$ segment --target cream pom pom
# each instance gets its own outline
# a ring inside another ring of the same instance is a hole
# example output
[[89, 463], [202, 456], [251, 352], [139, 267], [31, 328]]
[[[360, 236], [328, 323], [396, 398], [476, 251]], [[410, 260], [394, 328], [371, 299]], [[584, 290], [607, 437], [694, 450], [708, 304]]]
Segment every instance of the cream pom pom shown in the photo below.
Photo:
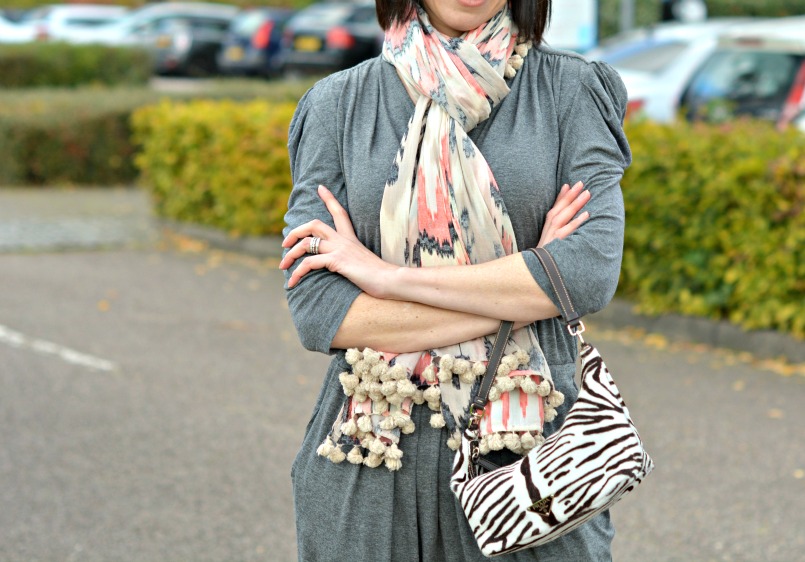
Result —
[[389, 404], [397, 406], [399, 406], [403, 403], [404, 399], [404, 397], [398, 393], [396, 393], [386, 398]]
[[551, 383], [547, 380], [543, 380], [539, 385], [537, 390], [537, 394], [542, 397], [547, 397], [550, 393], [552, 389]]
[[525, 58], [531, 45], [530, 40], [529, 42], [519, 43], [515, 45], [514, 50], [516, 54], [523, 58]]
[[363, 464], [370, 468], [375, 468], [379, 466], [383, 463], [384, 457], [380, 455], [373, 453], [369, 453], [364, 459]]
[[498, 367], [496, 373], [497, 377], [507, 377], [510, 373], [512, 371], [511, 367], [503, 363], [501, 363]]
[[332, 453], [335, 448], [335, 445], [329, 435], [325, 440], [317, 449], [317, 455], [324, 457], [328, 457]]
[[532, 377], [528, 376], [529, 377], [524, 377], [521, 383], [520, 387], [523, 392], [527, 394], [533, 394], [537, 393], [538, 389], [538, 385], [533, 379]]
[[427, 403], [430, 410], [438, 412], [441, 411], [441, 402], [439, 401], [432, 401]]
[[375, 401], [382, 400], [384, 396], [382, 392], [382, 384], [378, 382], [372, 382], [368, 384], [367, 394], [370, 398]]
[[384, 383], [388, 376], [389, 367], [387, 363], [381, 361], [372, 367], [371, 371], [371, 375], [373, 379], [382, 381]]
[[417, 389], [416, 385], [409, 380], [405, 379], [397, 382], [397, 391], [401, 396], [405, 398], [413, 396]]
[[518, 366], [528, 366], [530, 358], [528, 352], [524, 351], [526, 350], [518, 349], [514, 355], [518, 363]]
[[357, 434], [358, 430], [357, 424], [354, 419], [350, 419], [341, 425], [341, 432], [348, 436], [353, 436]]
[[358, 376], [349, 372], [342, 372], [339, 376], [339, 380], [343, 388], [345, 393], [350, 396], [358, 386], [360, 382]]
[[472, 384], [475, 382], [476, 378], [471, 369], [469, 369], [463, 373], [459, 376], [459, 380], [463, 383], [468, 384]]
[[412, 397], [413, 402], [417, 405], [421, 405], [425, 403], [424, 392], [423, 390], [419, 389], [418, 388]]
[[363, 415], [358, 418], [357, 422], [357, 426], [359, 430], [365, 433], [369, 433], [373, 431], [374, 427], [373, 428], [373, 423], [370, 415]]
[[386, 450], [386, 446], [381, 439], [377, 438], [370, 442], [368, 448], [370, 452], [376, 454], [381, 455], [385, 455]]
[[385, 465], [388, 470], [393, 472], [402, 469], [402, 462], [399, 460], [390, 459], [386, 458], [385, 461]]
[[395, 429], [396, 427], [395, 421], [391, 415], [386, 415], [388, 416], [384, 416], [383, 420], [380, 422], [379, 427], [384, 430], [389, 431]]
[[514, 69], [508, 62], [505, 67], [504, 73], [504, 77], [507, 79], [511, 79], [515, 77], [516, 75], [516, 69]]
[[370, 365], [364, 360], [360, 360], [354, 364], [353, 369], [354, 373], [358, 375], [362, 380], [368, 378], [370, 371]]
[[522, 68], [523, 62], [523, 57], [515, 53], [509, 58], [508, 62], [514, 70], [518, 70]]
[[339, 464], [346, 459], [346, 454], [344, 453], [339, 445], [332, 450], [328, 456], [328, 459], [335, 464]]
[[361, 403], [365, 402], [368, 398], [366, 394], [364, 392], [360, 392], [356, 390], [352, 398], [355, 403]]
[[424, 392], [424, 398], [428, 403], [434, 402], [438, 403], [441, 399], [441, 391], [439, 386], [435, 385], [427, 388]]
[[536, 445], [534, 446], [538, 447], [545, 443], [545, 437], [541, 434], [535, 434], [534, 437]]
[[501, 397], [501, 392], [499, 388], [495, 385], [493, 383], [493, 385], [490, 390], [489, 395], [488, 397], [489, 401], [496, 401], [500, 399]]
[[408, 435], [413, 433], [414, 432], [416, 427], [414, 421], [409, 418], [406, 422], [401, 428], [401, 432], [404, 434]]
[[536, 441], [534, 437], [531, 433], [526, 432], [521, 436], [520, 440], [523, 451], [529, 451], [533, 449], [537, 445]]
[[520, 364], [515, 354], [507, 355], [501, 359], [501, 363], [507, 366], [511, 370], [516, 370]]
[[462, 358], [458, 358], [453, 361], [452, 371], [454, 374], [461, 375], [466, 373], [471, 370], [471, 366], [469, 361]]
[[446, 443], [451, 450], [456, 451], [461, 447], [461, 439], [460, 434], [455, 434], [449, 438]]
[[429, 383], [434, 383], [437, 381], [436, 366], [432, 363], [423, 370], [422, 374], [422, 378]]
[[388, 380], [390, 381], [383, 382], [381, 386], [381, 391], [383, 395], [388, 396], [397, 393], [397, 381], [393, 380]]
[[364, 460], [363, 456], [361, 452], [361, 448], [359, 446], [355, 446], [350, 452], [347, 456], [347, 461], [352, 464], [357, 465], [362, 464]]
[[495, 378], [495, 383], [502, 393], [505, 392], [509, 392], [515, 389], [515, 384], [511, 377], [507, 376], [499, 377]]
[[557, 416], [557, 411], [556, 409], [551, 407], [547, 407], [544, 411], [544, 420], [547, 424], [555, 420]]
[[452, 371], [446, 369], [440, 368], [437, 374], [438, 381], [442, 384], [448, 384], [452, 383], [453, 376]]
[[392, 367], [390, 367], [388, 374], [389, 377], [394, 380], [402, 380], [407, 378], [407, 371], [403, 365], [396, 364]]
[[523, 381], [526, 377], [518, 375], [516, 376], [511, 376], [509, 377], [511, 380], [515, 388], [520, 388]]
[[509, 433], [503, 434], [503, 442], [505, 447], [513, 452], [517, 452], [522, 449], [519, 436], [515, 433]]
[[446, 423], [444, 416], [440, 413], [436, 413], [431, 415], [430, 420], [430, 424], [432, 428], [439, 429], [445, 427]]
[[349, 365], [354, 365], [363, 358], [363, 354], [359, 350], [355, 348], [351, 348], [346, 351], [345, 359]]
[[489, 448], [494, 451], [502, 450], [505, 446], [503, 438], [499, 433], [494, 433], [489, 436]]
[[472, 367], [472, 372], [475, 378], [481, 377], [485, 374], [486, 370], [486, 365], [482, 362], [479, 361], [474, 363]]
[[453, 366], [455, 361], [453, 356], [448, 354], [449, 355], [444, 355], [439, 358], [438, 366], [440, 371], [446, 371], [452, 373]]
[[548, 405], [555, 408], [562, 405], [564, 402], [565, 397], [561, 392], [553, 390], [548, 396], [547, 401]]
[[385, 453], [385, 459], [400, 460], [403, 456], [403, 451], [399, 449], [397, 444], [392, 443], [387, 449]]
[[366, 362], [369, 367], [373, 367], [378, 364], [381, 360], [381, 353], [370, 348], [366, 348], [363, 353], [363, 358]]

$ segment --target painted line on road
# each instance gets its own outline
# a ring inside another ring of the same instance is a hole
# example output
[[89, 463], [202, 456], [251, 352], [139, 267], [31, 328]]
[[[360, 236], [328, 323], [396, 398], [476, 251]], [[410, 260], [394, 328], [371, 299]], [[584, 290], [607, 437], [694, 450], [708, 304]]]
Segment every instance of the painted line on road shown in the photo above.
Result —
[[118, 370], [118, 366], [113, 362], [102, 359], [47, 341], [30, 337], [0, 324], [0, 342], [14, 348], [28, 349], [42, 355], [49, 355], [58, 357], [68, 363], [102, 371], [110, 372]]

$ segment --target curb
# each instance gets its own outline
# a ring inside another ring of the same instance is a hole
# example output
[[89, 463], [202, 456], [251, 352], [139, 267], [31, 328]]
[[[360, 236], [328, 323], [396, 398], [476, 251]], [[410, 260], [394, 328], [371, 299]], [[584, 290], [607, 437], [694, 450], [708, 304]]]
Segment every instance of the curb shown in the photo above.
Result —
[[[746, 331], [732, 323], [669, 313], [658, 316], [647, 316], [635, 312], [636, 304], [616, 298], [603, 310], [590, 316], [590, 321], [602, 326], [616, 329], [633, 328], [661, 334], [670, 340], [703, 344], [717, 348], [724, 348], [740, 352], [747, 352], [761, 359], [782, 359], [791, 363], [805, 363], [805, 341], [798, 340], [788, 335], [772, 331]], [[168, 220], [160, 219], [161, 225], [172, 232], [205, 242], [212, 248], [249, 255], [259, 258], [280, 258], [282, 254], [281, 237], [275, 236], [235, 238], [218, 229]]]

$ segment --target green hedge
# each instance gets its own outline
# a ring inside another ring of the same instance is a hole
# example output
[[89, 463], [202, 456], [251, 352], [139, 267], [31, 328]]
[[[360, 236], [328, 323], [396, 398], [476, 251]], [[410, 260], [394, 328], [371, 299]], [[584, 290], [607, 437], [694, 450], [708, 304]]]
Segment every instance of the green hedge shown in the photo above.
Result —
[[141, 85], [147, 82], [151, 74], [153, 64], [150, 55], [146, 51], [138, 49], [92, 45], [71, 45], [63, 43], [35, 43], [0, 45], [0, 88], [71, 87], [85, 84], [104, 85]]
[[68, 89], [0, 90], [0, 186], [27, 185], [120, 185], [133, 183], [138, 175], [133, 162], [134, 148], [131, 137], [130, 116], [137, 108], [158, 103], [161, 98], [186, 99], [202, 95], [213, 98], [248, 99], [256, 98], [294, 103], [311, 84], [312, 80], [288, 83], [238, 80], [205, 82], [201, 92], [158, 93], [147, 88], [90, 88]]
[[239, 104], [229, 101], [218, 102], [200, 100], [188, 103], [166, 102], [138, 110], [132, 120], [136, 142], [143, 148], [136, 161], [142, 172], [142, 180], [152, 190], [158, 214], [173, 219], [218, 227], [237, 235], [253, 235], [279, 232], [283, 225], [283, 219], [291, 189], [287, 148], [287, 131], [295, 107], [293, 103], [276, 104], [260, 101]]
[[673, 312], [728, 320], [749, 329], [777, 329], [805, 338], [805, 136], [794, 131], [782, 134], [766, 123], [744, 121], [720, 126], [697, 124], [661, 125], [643, 122], [629, 124], [627, 132], [636, 158], [622, 181], [627, 213], [627, 225], [620, 294], [638, 302], [642, 311], [649, 313]]

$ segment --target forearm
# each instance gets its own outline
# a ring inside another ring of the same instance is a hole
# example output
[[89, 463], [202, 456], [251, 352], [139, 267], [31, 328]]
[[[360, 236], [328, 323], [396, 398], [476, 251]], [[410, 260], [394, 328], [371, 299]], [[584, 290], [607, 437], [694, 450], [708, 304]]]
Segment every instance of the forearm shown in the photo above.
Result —
[[383, 298], [418, 303], [483, 317], [505, 319], [528, 323], [558, 316], [559, 310], [535, 281], [521, 255], [516, 254], [485, 263], [468, 266], [458, 266], [415, 268], [399, 268], [390, 274], [384, 290]]
[[[396, 353], [419, 351], [451, 345], [495, 333], [500, 323], [498, 319], [444, 309], [412, 302], [378, 299], [363, 293], [352, 304], [332, 342], [332, 348], [339, 349], [370, 347], [376, 349]], [[514, 327], [523, 327], [528, 322], [519, 322]]]

